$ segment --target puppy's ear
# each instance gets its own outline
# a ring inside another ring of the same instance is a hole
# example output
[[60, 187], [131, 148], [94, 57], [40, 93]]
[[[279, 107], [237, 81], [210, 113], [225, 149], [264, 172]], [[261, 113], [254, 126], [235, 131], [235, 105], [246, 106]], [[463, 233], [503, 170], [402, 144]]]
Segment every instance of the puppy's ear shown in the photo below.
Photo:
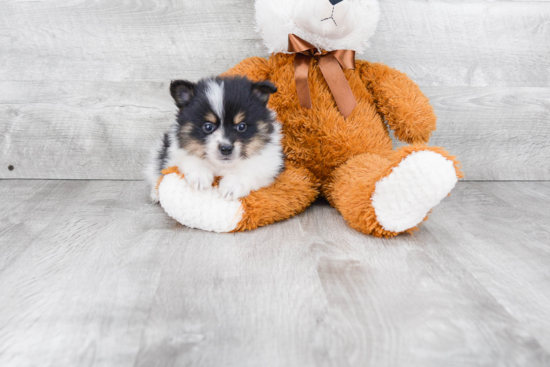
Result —
[[277, 92], [277, 87], [270, 82], [268, 81], [264, 81], [260, 82], [254, 83], [252, 85], [252, 92], [264, 105], [268, 105], [267, 104], [271, 95]]
[[173, 98], [178, 108], [182, 109], [183, 108], [188, 105], [195, 95], [196, 87], [197, 85], [191, 82], [184, 80], [172, 80], [170, 87], [170, 91]]

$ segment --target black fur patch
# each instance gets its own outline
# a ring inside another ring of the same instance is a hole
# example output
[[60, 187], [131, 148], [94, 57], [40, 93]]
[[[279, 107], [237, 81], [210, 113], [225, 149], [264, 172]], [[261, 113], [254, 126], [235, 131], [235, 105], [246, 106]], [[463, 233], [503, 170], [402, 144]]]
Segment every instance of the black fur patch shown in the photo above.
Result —
[[163, 137], [162, 144], [159, 154], [159, 171], [161, 171], [166, 167], [168, 158], [168, 150], [170, 146], [170, 142], [169, 135], [168, 133], [165, 133]]

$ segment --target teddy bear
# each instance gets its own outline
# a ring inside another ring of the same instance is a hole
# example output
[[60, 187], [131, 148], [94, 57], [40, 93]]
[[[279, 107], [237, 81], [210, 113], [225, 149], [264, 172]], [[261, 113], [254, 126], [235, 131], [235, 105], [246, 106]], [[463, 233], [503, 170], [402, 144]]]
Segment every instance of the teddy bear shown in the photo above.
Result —
[[[253, 80], [270, 80], [279, 90], [272, 96], [268, 106], [276, 113], [282, 126], [283, 137], [282, 142], [286, 159], [285, 168], [272, 185], [262, 188], [239, 200], [227, 200], [220, 196], [216, 188], [198, 191], [188, 186], [176, 167], [164, 171], [158, 186], [160, 203], [170, 216], [186, 226], [217, 232], [235, 232], [249, 230], [291, 217], [305, 210], [320, 195], [326, 198], [332, 207], [339, 211], [350, 227], [361, 232], [379, 237], [390, 237], [415, 230], [433, 208], [449, 194], [461, 176], [458, 160], [442, 148], [425, 145], [436, 127], [436, 117], [428, 99], [414, 82], [403, 73], [383, 64], [354, 59], [356, 53], [363, 53], [377, 26], [380, 12], [378, 0], [255, 0], [255, 17], [257, 29], [271, 54], [270, 58], [252, 57], [244, 60], [223, 75], [243, 75]], [[393, 150], [390, 129], [399, 141], [410, 144]]]

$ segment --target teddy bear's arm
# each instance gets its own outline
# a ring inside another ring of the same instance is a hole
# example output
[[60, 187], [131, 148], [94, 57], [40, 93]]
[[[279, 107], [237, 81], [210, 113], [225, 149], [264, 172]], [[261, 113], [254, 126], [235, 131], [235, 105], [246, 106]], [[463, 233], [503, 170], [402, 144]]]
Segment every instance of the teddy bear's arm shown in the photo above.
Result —
[[251, 57], [242, 61], [238, 64], [221, 75], [224, 76], [232, 76], [236, 75], [245, 76], [252, 80], [257, 81], [264, 80], [268, 80], [270, 76], [270, 69], [269, 62], [267, 59], [259, 57]]
[[384, 64], [377, 63], [359, 62], [361, 70], [361, 77], [366, 86], [374, 96], [378, 112], [383, 115], [399, 140], [409, 143], [424, 143], [428, 141], [432, 133], [436, 128], [436, 117], [427, 97], [423, 94], [418, 86], [405, 74]]

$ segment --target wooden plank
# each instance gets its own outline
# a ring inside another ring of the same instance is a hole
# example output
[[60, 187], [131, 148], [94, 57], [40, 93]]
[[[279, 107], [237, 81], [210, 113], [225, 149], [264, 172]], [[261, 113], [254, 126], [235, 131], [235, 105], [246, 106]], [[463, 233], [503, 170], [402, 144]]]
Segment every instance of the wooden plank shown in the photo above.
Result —
[[[8, 197], [8, 209], [0, 209], [1, 251], [23, 245], [24, 251], [0, 270], [0, 366], [157, 366], [178, 365], [201, 366], [402, 366], [413, 367], [482, 365], [547, 366], [550, 359], [550, 318], [545, 307], [550, 301], [548, 230], [544, 230], [538, 213], [519, 209], [536, 199], [548, 207], [550, 197], [533, 194], [548, 191], [548, 183], [460, 183], [456, 191], [437, 208], [419, 233], [388, 240], [372, 238], [351, 230], [333, 208], [319, 203], [293, 219], [244, 234], [213, 234], [178, 226], [157, 206], [146, 202], [147, 193], [141, 182], [53, 182], [0, 180], [0, 197]], [[26, 229], [34, 235], [24, 236], [20, 223], [8, 221], [17, 202], [22, 208]], [[45, 198], [36, 216], [31, 213], [39, 197]], [[515, 199], [516, 207], [498, 198], [502, 195]], [[48, 228], [37, 228], [47, 220]]]
[[[15, 182], [6, 182], [0, 181], [0, 185], [5, 188], [2, 191], [2, 205], [0, 205], [0, 215], [3, 219], [0, 223], [0, 235], [2, 246], [0, 261], [0, 273], [20, 256], [56, 219], [50, 213], [66, 210], [72, 213], [88, 201], [80, 196], [87, 186], [82, 183], [71, 184], [67, 182], [37, 181], [20, 185]], [[69, 202], [58, 199], [60, 195], [65, 195], [80, 198]]]
[[[2, 290], [0, 326], [0, 366], [78, 366], [82, 365], [119, 366], [129, 365], [136, 353], [141, 331], [148, 314], [148, 306], [154, 296], [162, 266], [158, 261], [159, 235], [155, 227], [166, 220], [159, 210], [153, 212], [140, 183], [133, 183], [133, 187], [121, 182], [49, 181], [45, 183], [38, 181], [0, 181], [1, 196], [18, 199], [20, 205], [32, 212], [36, 201], [29, 193], [47, 198], [49, 212], [45, 210], [46, 202], [41, 204], [42, 208], [35, 214], [24, 217], [25, 228], [12, 224], [3, 230], [0, 242], [3, 253], [13, 247], [25, 248], [20, 254], [1, 270], [0, 285]], [[2, 224], [11, 217], [11, 213], [2, 213]], [[162, 240], [169, 242], [171, 236], [169, 232]], [[173, 223], [167, 225], [168, 232]]]
[[[0, 80], [99, 80], [122, 81], [142, 80], [165, 81], [183, 74], [191, 78], [222, 72], [248, 56], [268, 56], [253, 26], [253, 4], [252, 0], [164, 1], [154, 0], [138, 1], [9, 1], [0, 1], [0, 65]], [[550, 18], [550, 3], [538, 1], [411, 1], [389, 0], [382, 2], [382, 16], [379, 29], [372, 41], [372, 47], [361, 58], [384, 62], [409, 74], [422, 86], [472, 86], [547, 87], [550, 83], [550, 69], [547, 61], [550, 42], [550, 35], [545, 26]]]
[[6, 1], [0, 2], [0, 13], [3, 17], [0, 27], [0, 48], [11, 50], [1, 55], [3, 67], [0, 72], [0, 80], [103, 80], [126, 81], [138, 79], [155, 80], [168, 80], [182, 73], [194, 78], [200, 75], [217, 74], [233, 65], [243, 58], [265, 52], [255, 33], [252, 21], [253, 2], [240, 0], [178, 1], [160, 1], [156, 0], [136, 1], [66, 1], [56, 0], [31, 3]]
[[423, 86], [460, 86], [547, 87], [550, 83], [550, 68], [548, 62], [548, 54], [550, 50], [550, 33], [545, 29], [545, 25], [550, 19], [550, 2], [486, 1], [409, 1], [391, 0], [382, 2], [382, 16], [379, 29], [372, 42], [372, 49], [367, 52], [367, 59], [386, 63], [408, 74], [418, 83]]
[[[550, 336], [547, 332], [550, 328], [550, 312], [548, 308], [548, 299], [550, 283], [550, 227], [548, 223], [548, 211], [550, 196], [550, 182], [526, 183], [511, 182], [513, 183], [496, 183], [459, 185], [455, 193], [454, 206], [449, 201], [434, 210], [433, 220], [426, 224], [426, 230], [417, 240], [419, 244], [425, 244], [423, 236], [433, 236], [434, 239], [445, 238], [445, 242], [439, 242], [433, 247], [445, 258], [451, 257], [457, 261], [497, 300], [499, 304], [537, 340], [546, 351], [550, 351]], [[474, 220], [463, 220], [467, 215]], [[455, 224], [451, 230], [449, 223]]]
[[[121, 83], [111, 82], [54, 82], [8, 82], [0, 84], [0, 122], [0, 137], [1, 157], [0, 178], [97, 179], [141, 179], [143, 169], [155, 139], [173, 123], [176, 110], [168, 91], [168, 83], [144, 82]], [[13, 171], [8, 170], [9, 165], [14, 167]]]
[[[325, 224], [316, 228], [321, 250], [318, 268], [325, 291], [338, 310], [332, 310], [334, 325], [327, 323], [335, 335], [331, 341], [330, 355], [349, 355], [348, 365], [445, 366], [482, 365], [481, 361], [487, 361], [488, 365], [497, 365], [505, 361], [511, 365], [547, 364], [549, 357], [540, 340], [534, 338], [530, 329], [510, 316], [499, 300], [487, 291], [466, 266], [454, 259], [452, 253], [445, 257], [440, 255], [440, 248], [447, 248], [452, 237], [443, 235], [435, 236], [424, 228], [414, 236], [403, 236], [398, 239], [366, 244], [357, 233], [357, 239], [348, 241], [341, 227], [336, 230], [338, 222], [331, 228]], [[451, 221], [439, 222], [439, 234], [459, 229]], [[351, 244], [358, 248], [364, 247], [364, 256], [358, 260], [347, 253]], [[539, 346], [527, 356], [521, 352], [522, 346], [531, 343]], [[500, 338], [512, 331], [519, 339], [504, 343]], [[456, 221], [467, 222], [469, 226], [475, 227], [475, 217], [469, 220], [461, 215]], [[452, 199], [448, 199], [446, 210], [454, 213]], [[491, 357], [484, 353], [493, 348], [495, 354]], [[546, 281], [538, 287], [546, 290], [549, 285]], [[477, 249], [483, 255], [482, 238]], [[458, 339], [466, 341], [467, 349]], [[343, 319], [342, 314], [351, 315]], [[342, 362], [333, 365], [347, 365]], [[547, 312], [539, 310], [539, 315]], [[509, 349], [503, 345], [514, 346]], [[467, 187], [473, 184], [461, 184]], [[544, 268], [537, 268], [541, 273]]]
[[[168, 82], [76, 82], [0, 82], [0, 178], [108, 179], [141, 179], [143, 168], [154, 140], [171, 124], [176, 111], [168, 91]], [[550, 88], [424, 87], [424, 92], [429, 96], [439, 118], [437, 130], [429, 144], [445, 147], [462, 161], [467, 180], [550, 180]], [[7, 169], [10, 164], [16, 168], [12, 171]]]
[[[494, 195], [508, 204], [514, 207], [519, 211], [526, 213], [536, 218], [536, 223], [541, 227], [550, 230], [550, 211], [545, 200], [550, 196], [550, 184], [530, 184], [523, 182], [519, 183], [496, 183], [491, 187], [493, 196]], [[522, 192], [529, 193], [518, 202], [513, 195], [509, 195], [510, 185], [517, 187]]]
[[[139, 179], [151, 141], [171, 122], [173, 110], [166, 92], [167, 80], [178, 77], [193, 78], [222, 71], [249, 55], [266, 55], [251, 26], [253, 9], [251, 1], [160, 2], [153, 0], [138, 2], [57, 1], [44, 2], [0, 1], [0, 48], [7, 51], [0, 54], [0, 80], [13, 80], [0, 84], [0, 178]], [[550, 13], [550, 2], [488, 1], [453, 2], [445, 1], [393, 1], [384, 1], [380, 27], [366, 58], [385, 62], [409, 73], [432, 99], [440, 118], [439, 129], [431, 143], [446, 147], [462, 159], [467, 180], [544, 180], [550, 177], [548, 110], [550, 103], [547, 55], [549, 36], [543, 26]], [[476, 88], [442, 87], [442, 86], [542, 86], [546, 88]], [[14, 172], [6, 170], [9, 165], [15, 166]]]
[[423, 89], [430, 99], [438, 118], [438, 128], [430, 141], [430, 145], [444, 147], [461, 160], [466, 180], [550, 180], [550, 93], [550, 88], [485, 88], [475, 87], [441, 88], [429, 87]]

